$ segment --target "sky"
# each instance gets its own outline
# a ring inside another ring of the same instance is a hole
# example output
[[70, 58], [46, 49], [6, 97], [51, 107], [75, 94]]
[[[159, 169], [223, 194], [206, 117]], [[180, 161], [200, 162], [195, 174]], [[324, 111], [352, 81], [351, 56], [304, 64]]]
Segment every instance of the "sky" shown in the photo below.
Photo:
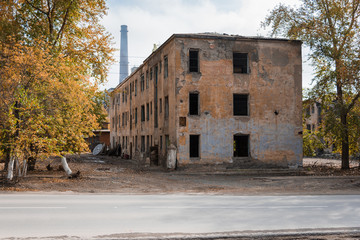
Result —
[[[101, 87], [107, 89], [116, 87], [119, 82], [120, 37], [120, 25], [128, 25], [128, 44], [129, 74], [132, 67], [140, 66], [145, 59], [150, 55], [155, 44], [159, 45], [165, 42], [173, 33], [198, 33], [211, 32], [222, 33], [246, 36], [268, 36], [270, 29], [261, 29], [261, 23], [274, 7], [281, 3], [292, 6], [296, 6], [300, 5], [300, 0], [192, 0], [107, 0], [108, 15], [103, 17], [102, 22], [108, 32], [113, 35], [114, 46], [117, 50], [114, 55], [116, 62], [110, 69], [107, 83]], [[312, 69], [307, 61], [306, 52], [309, 51], [303, 48], [303, 87], [310, 87], [312, 76]]]

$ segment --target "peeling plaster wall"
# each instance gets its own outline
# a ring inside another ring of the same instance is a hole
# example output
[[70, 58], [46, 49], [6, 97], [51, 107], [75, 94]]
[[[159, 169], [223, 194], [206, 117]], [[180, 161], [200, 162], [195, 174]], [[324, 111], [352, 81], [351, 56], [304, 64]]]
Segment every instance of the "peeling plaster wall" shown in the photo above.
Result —
[[[249, 161], [280, 166], [302, 166], [302, 149], [301, 98], [302, 82], [301, 44], [297, 42], [269, 40], [229, 39], [217, 38], [213, 39], [179, 38], [176, 42], [176, 74], [177, 109], [179, 117], [186, 117], [187, 121], [186, 127], [178, 127], [178, 162], [179, 166], [191, 163], [231, 163], [238, 160], [233, 158], [233, 134], [245, 134], [250, 136], [250, 154]], [[249, 116], [233, 116], [233, 93], [240, 93], [249, 94]], [[249, 53], [250, 74], [233, 74], [233, 52]], [[188, 57], [189, 49], [199, 49], [200, 73], [188, 73]], [[193, 159], [189, 158], [189, 134], [200, 134], [200, 158]], [[200, 116], [188, 116], [189, 92], [199, 92], [200, 106]]]
[[[146, 146], [152, 147], [156, 146], [158, 149], [160, 165], [165, 165], [166, 151], [166, 147], [172, 143], [176, 144], [176, 136], [175, 119], [175, 90], [174, 71], [175, 67], [174, 56], [175, 53], [173, 40], [162, 46], [148, 58], [144, 62], [141, 66], [120, 84], [116, 88], [111, 94], [110, 119], [112, 147], [121, 142], [124, 152], [128, 154], [132, 157], [138, 157], [141, 150], [141, 137], [145, 136], [145, 156], [150, 156], [150, 152]], [[165, 117], [165, 99], [167, 96], [169, 103], [169, 115]], [[157, 89], [157, 128], [155, 123], [155, 93]], [[165, 67], [164, 60], [166, 56], [168, 60], [168, 76], [164, 75]], [[145, 113], [145, 121], [141, 121], [141, 109], [144, 105]], [[122, 125], [122, 113], [127, 114], [124, 126]], [[144, 90], [141, 89], [141, 76], [144, 75]], [[123, 145], [122, 141], [123, 137], [128, 138], [128, 143]], [[149, 120], [147, 120], [147, 105], [149, 105]], [[148, 86], [146, 82], [147, 74], [149, 75]], [[164, 141], [168, 135], [168, 142]], [[157, 83], [156, 80], [156, 70], [157, 72]], [[115, 120], [120, 118], [121, 121]]]
[[[141, 136], [151, 137], [151, 146], [157, 146], [159, 153], [159, 163], [165, 166], [166, 146], [173, 143], [177, 148], [177, 165], [198, 164], [244, 163], [265, 166], [272, 165], [289, 167], [302, 166], [302, 81], [301, 42], [284, 40], [251, 38], [215, 35], [188, 34], [190, 35], [175, 34], [147, 58], [141, 66], [117, 87], [111, 95], [110, 119], [111, 125], [111, 143], [122, 142], [122, 137], [128, 137], [128, 144], [122, 148], [133, 157], [136, 153], [135, 149], [141, 150]], [[249, 135], [249, 158], [234, 158], [233, 142], [235, 133]], [[233, 116], [233, 93], [249, 95], [248, 102], [249, 116]], [[249, 74], [233, 74], [233, 52], [248, 53], [249, 63]], [[200, 134], [200, 158], [190, 158], [189, 149], [189, 134]], [[199, 72], [189, 73], [189, 49], [197, 49], [199, 53]], [[189, 115], [189, 92], [197, 92], [199, 96], [199, 115], [195, 116]], [[152, 107], [149, 121], [141, 122], [141, 106], [149, 103]], [[156, 93], [155, 74], [149, 82], [149, 88], [146, 88], [146, 72], [154, 71], [158, 67], [157, 97]], [[169, 116], [165, 119], [165, 96], [169, 101]], [[164, 60], [166, 56], [168, 60], [168, 77], [164, 76]], [[130, 89], [130, 85], [137, 81], [137, 97]], [[141, 74], [145, 74], [145, 90], [141, 92]], [[155, 104], [157, 98], [158, 126], [155, 126]], [[122, 113], [127, 113], [127, 124], [122, 126]], [[122, 95], [123, 91], [127, 97], [127, 101], [123, 102]], [[137, 122], [135, 125], [135, 112], [137, 107]], [[160, 113], [160, 98], [162, 103]], [[134, 143], [137, 135], [137, 145]], [[149, 156], [149, 151], [144, 152]]]

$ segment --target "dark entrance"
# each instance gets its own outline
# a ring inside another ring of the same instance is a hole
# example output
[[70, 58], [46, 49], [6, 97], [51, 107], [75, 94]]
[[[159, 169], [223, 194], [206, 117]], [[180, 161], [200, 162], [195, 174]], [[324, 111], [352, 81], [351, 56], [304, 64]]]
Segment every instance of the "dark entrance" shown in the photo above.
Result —
[[200, 136], [198, 135], [190, 135], [190, 144], [189, 142], [190, 148], [189, 150], [190, 154], [190, 158], [198, 158], [200, 156], [199, 153], [199, 144]]
[[248, 157], [249, 155], [249, 136], [247, 135], [234, 135], [234, 157]]

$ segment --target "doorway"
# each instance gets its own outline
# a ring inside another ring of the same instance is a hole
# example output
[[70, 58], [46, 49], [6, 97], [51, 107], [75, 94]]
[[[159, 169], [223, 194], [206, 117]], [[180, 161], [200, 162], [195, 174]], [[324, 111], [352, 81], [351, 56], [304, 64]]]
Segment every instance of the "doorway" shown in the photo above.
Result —
[[234, 142], [233, 140], [234, 148], [234, 157], [249, 157], [249, 135], [234, 135]]

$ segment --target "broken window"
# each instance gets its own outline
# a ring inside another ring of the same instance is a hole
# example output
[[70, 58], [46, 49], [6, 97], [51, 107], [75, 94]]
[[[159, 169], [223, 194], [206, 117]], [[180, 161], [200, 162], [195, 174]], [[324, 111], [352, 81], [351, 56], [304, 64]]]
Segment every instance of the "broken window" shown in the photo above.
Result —
[[145, 152], [145, 136], [141, 136], [141, 152]]
[[200, 135], [190, 135], [189, 148], [190, 158], [198, 158], [200, 156], [199, 152], [200, 146], [199, 148], [200, 141], [199, 143], [200, 138]]
[[197, 50], [190, 50], [189, 53], [189, 72], [199, 72], [199, 60], [198, 55], [199, 57], [199, 51]]
[[162, 113], [162, 100], [160, 97], [159, 104], [159, 112]]
[[150, 113], [152, 116], [152, 100], [150, 103]]
[[234, 52], [233, 55], [233, 69], [234, 73], [249, 73], [248, 60], [248, 54], [246, 53], [238, 53]]
[[164, 78], [167, 78], [168, 76], [168, 58], [166, 55], [164, 58]]
[[199, 94], [197, 93], [189, 93], [189, 115], [199, 115]]
[[141, 84], [140, 82], [141, 86], [141, 92], [145, 91], [144, 90], [145, 83], [144, 82], [144, 74], [142, 74], [141, 77]]
[[165, 108], [164, 111], [164, 115], [165, 119], [167, 119], [169, 115], [169, 103], [168, 96], [165, 97], [164, 108]]
[[160, 150], [162, 150], [162, 136], [160, 136]]
[[141, 107], [141, 122], [144, 122], [145, 120], [145, 107], [143, 104]]
[[165, 135], [165, 152], [167, 152], [168, 148], [168, 147], [170, 144], [169, 135]]
[[233, 94], [233, 108], [234, 116], [248, 116], [248, 95], [246, 94]]
[[135, 136], [135, 151], [138, 150], [138, 136]]
[[149, 103], [147, 103], [146, 108], [146, 120], [149, 121]]
[[249, 135], [234, 135], [234, 157], [248, 157], [249, 155]]
[[149, 152], [150, 148], [149, 135], [147, 135], [147, 137], [146, 141], [147, 139], [146, 144], [146, 151]]

